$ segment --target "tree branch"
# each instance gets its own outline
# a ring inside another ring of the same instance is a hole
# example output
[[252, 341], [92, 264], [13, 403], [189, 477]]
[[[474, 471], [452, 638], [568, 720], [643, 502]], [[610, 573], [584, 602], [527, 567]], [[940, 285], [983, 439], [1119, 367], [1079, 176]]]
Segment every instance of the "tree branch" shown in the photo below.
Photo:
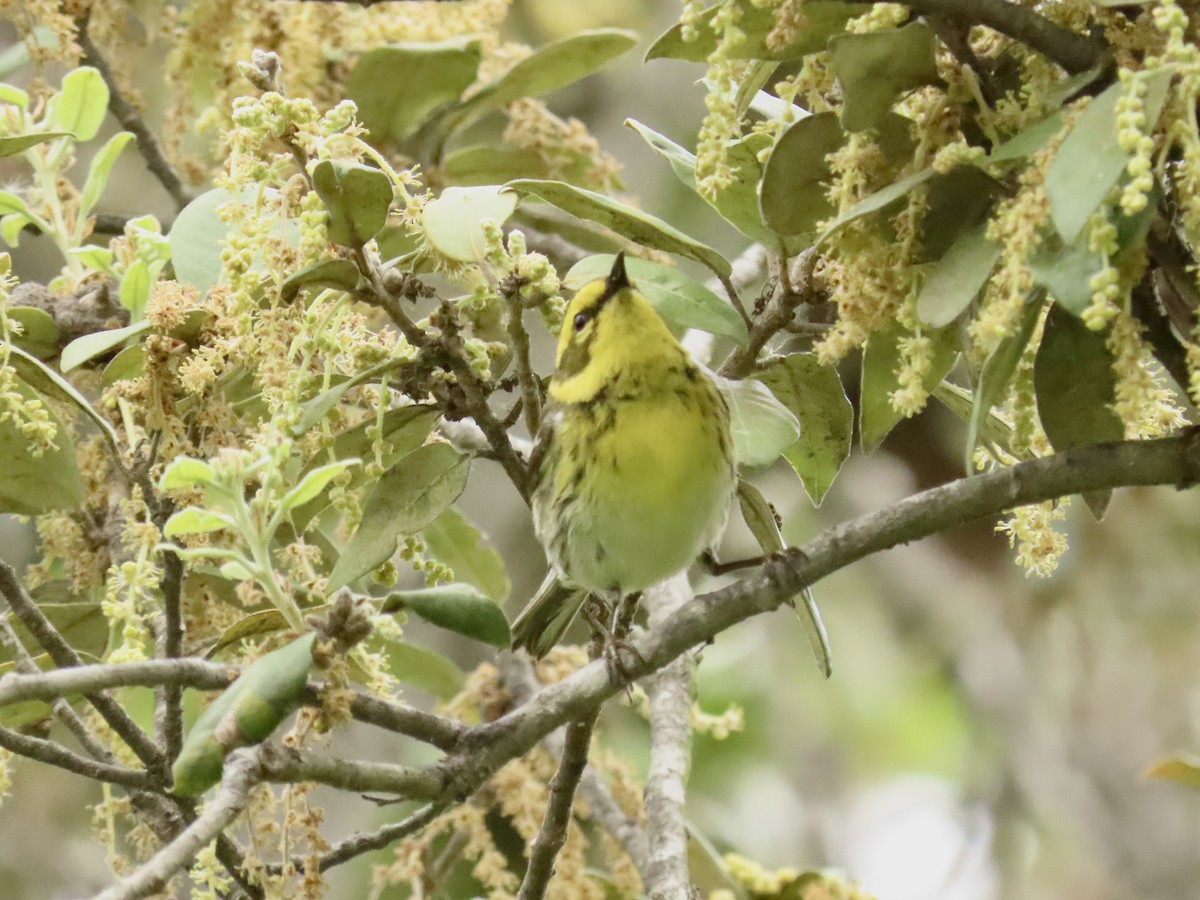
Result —
[[[59, 667], [66, 668], [82, 666], [82, 660], [37, 606], [21, 585], [14, 570], [0, 560], [0, 594], [4, 595], [13, 611]], [[116, 701], [106, 694], [97, 692], [85, 695], [117, 735], [128, 745], [151, 772], [165, 783], [169, 776], [164, 765], [165, 759], [159, 749]]]
[[[167, 660], [178, 660], [182, 655], [184, 628], [181, 606], [182, 585], [184, 574], [184, 563], [174, 552], [166, 551], [163, 555], [163, 575], [160, 582], [163, 605], [159, 646], [160, 655]], [[165, 756], [172, 761], [179, 755], [183, 740], [182, 684], [173, 682], [163, 684], [156, 693], [156, 726]]]
[[[691, 710], [695, 688], [695, 660], [686, 652], [660, 670], [648, 683], [651, 737], [650, 757], [644, 793], [648, 836], [648, 866], [645, 888], [652, 900], [670, 900], [690, 895], [687, 853], [688, 838], [684, 810], [692, 738]], [[693, 597], [686, 573], [682, 573], [646, 592], [642, 601], [647, 609], [651, 629], [669, 622]]]
[[124, 97], [110, 67], [89, 36], [86, 19], [80, 23], [77, 39], [83, 51], [83, 61], [98, 70], [109, 89], [109, 108], [122, 127], [133, 134], [140, 152], [149, 170], [163, 186], [180, 210], [192, 200], [164, 153], [155, 135], [146, 124], [140, 112]]
[[338, 843], [318, 860], [318, 870], [323, 871], [346, 862], [368, 852], [383, 848], [394, 842], [415, 833], [435, 819], [447, 807], [447, 803], [431, 803], [419, 809], [401, 821], [384, 826], [376, 831], [366, 834], [356, 834]]
[[[639, 657], [626, 667], [632, 679], [646, 675], [743, 620], [778, 608], [810, 584], [871, 554], [1019, 506], [1095, 490], [1136, 485], [1174, 485], [1187, 488], [1200, 481], [1200, 429], [1191, 428], [1173, 438], [1094, 445], [1043, 459], [1027, 461], [995, 472], [969, 477], [917, 494], [887, 508], [830, 529], [799, 549], [785, 553], [777, 562], [729, 586], [693, 599], [664, 625], [630, 640]], [[446, 781], [446, 796], [467, 796], [505, 762], [524, 754], [552, 730], [602, 703], [620, 689], [611, 682], [603, 662], [593, 662], [561, 681], [541, 690], [532, 701], [470, 732], [454, 755], [438, 765]]]
[[24, 734], [0, 725], [0, 747], [13, 753], [66, 770], [93, 780], [115, 784], [132, 789], [154, 790], [154, 782], [145, 772], [88, 758], [71, 751], [52, 741]]
[[[49, 700], [74, 694], [85, 694], [118, 687], [171, 685], [209, 690], [223, 690], [239, 675], [236, 667], [195, 658], [182, 658], [175, 660], [148, 660], [125, 663], [85, 665], [35, 673], [8, 673], [0, 677], [0, 706], [28, 700]], [[425, 712], [403, 704], [357, 692], [351, 702], [351, 714], [357, 720], [425, 742], [445, 751], [453, 749], [468, 729], [461, 723]], [[305, 689], [304, 702], [312, 706], [319, 703], [319, 684], [311, 684]]]
[[94, 900], [135, 900], [161, 891], [178, 874], [189, 867], [200, 850], [219, 836], [245, 807], [251, 787], [260, 780], [259, 765], [259, 748], [234, 751], [226, 762], [221, 783], [213, 799], [206, 804], [203, 812], [185, 829], [146, 863], [118, 884], [98, 894]]
[[553, 873], [554, 861], [565, 842], [576, 788], [587, 764], [591, 737], [600, 709], [599, 704], [567, 725], [563, 751], [558, 767], [549, 785], [549, 800], [542, 824], [530, 849], [528, 865], [518, 896], [518, 900], [542, 900]]
[[[637, 819], [626, 814], [593, 767], [589, 766], [584, 771], [576, 792], [586, 802], [591, 818], [612, 835], [630, 858], [644, 883], [647, 879], [648, 865], [648, 838], [645, 830]], [[523, 654], [502, 654], [499, 664], [504, 684], [514, 705], [521, 705], [530, 701], [541, 686], [528, 659]], [[562, 740], [555, 731], [543, 738], [542, 745], [557, 758], [563, 753]]]
[[361, 793], [389, 793], [406, 799], [433, 800], [443, 797], [445, 787], [443, 779], [436, 766], [422, 769], [393, 764], [335, 758], [274, 744], [264, 744], [261, 756], [261, 778], [267, 781], [288, 783], [310, 781], [345, 790]]
[[943, 17], [967, 26], [984, 25], [1030, 46], [1072, 73], [1082, 72], [1101, 64], [1109, 53], [1105, 42], [1059, 26], [1029, 7], [1002, 0], [912, 0], [905, 3], [912, 11], [922, 15]]

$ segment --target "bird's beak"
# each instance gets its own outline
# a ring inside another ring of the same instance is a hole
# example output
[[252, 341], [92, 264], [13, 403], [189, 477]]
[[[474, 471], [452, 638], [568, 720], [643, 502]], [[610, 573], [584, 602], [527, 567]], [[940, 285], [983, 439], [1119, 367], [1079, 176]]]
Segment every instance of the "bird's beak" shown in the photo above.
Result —
[[611, 295], [623, 289], [631, 286], [627, 274], [625, 266], [625, 256], [623, 251], [618, 253], [606, 281], [606, 293]]

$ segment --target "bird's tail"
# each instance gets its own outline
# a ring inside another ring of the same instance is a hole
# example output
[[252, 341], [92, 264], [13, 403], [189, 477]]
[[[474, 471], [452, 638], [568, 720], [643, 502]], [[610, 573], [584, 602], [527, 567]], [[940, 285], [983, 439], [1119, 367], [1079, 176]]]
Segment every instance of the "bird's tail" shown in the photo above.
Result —
[[543, 657], [560, 640], [580, 609], [588, 594], [586, 590], [565, 585], [552, 569], [537, 591], [512, 624], [513, 649], [525, 648], [530, 655], [536, 659]]

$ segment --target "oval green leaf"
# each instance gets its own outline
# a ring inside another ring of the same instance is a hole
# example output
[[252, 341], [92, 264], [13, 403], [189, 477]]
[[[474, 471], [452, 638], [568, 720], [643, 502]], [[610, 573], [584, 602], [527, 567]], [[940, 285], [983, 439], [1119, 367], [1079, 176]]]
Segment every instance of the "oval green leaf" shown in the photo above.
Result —
[[439, 627], [500, 648], [507, 648], [512, 643], [507, 619], [495, 601], [481, 593], [473, 585], [457, 583], [422, 589], [392, 592], [384, 600], [380, 611], [385, 613], [406, 610]]
[[561, 182], [529, 179], [510, 181], [506, 186], [523, 194], [535, 196], [577, 217], [598, 223], [641, 245], [697, 260], [723, 278], [731, 274], [731, 264], [712, 248], [695, 240], [664, 221], [606, 196]]
[[334, 566], [329, 579], [329, 588], [331, 592], [370, 572], [393, 555], [399, 536], [416, 533], [433, 521], [461, 494], [466, 482], [470, 462], [447, 443], [427, 444], [402, 459], [384, 474], [366, 502], [361, 523]]

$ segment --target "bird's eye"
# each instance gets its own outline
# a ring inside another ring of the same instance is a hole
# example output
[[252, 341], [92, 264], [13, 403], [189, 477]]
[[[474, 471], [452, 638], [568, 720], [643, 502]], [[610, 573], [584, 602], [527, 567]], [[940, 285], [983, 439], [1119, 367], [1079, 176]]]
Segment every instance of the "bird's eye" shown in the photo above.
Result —
[[573, 324], [575, 331], [579, 332], [583, 330], [589, 320], [589, 316], [587, 313], [581, 312], [574, 317]]

